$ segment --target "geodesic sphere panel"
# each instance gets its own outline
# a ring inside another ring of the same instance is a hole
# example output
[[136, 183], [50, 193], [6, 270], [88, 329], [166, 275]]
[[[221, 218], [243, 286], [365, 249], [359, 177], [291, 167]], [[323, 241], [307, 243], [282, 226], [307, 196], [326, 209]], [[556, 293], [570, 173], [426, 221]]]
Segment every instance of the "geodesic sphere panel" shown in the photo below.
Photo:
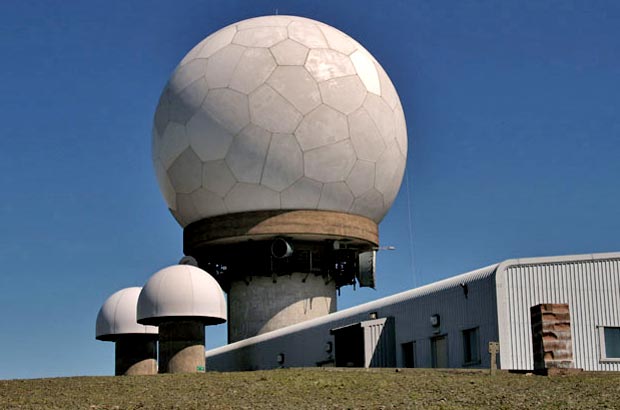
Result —
[[265, 16], [242, 21], [219, 30], [195, 46], [182, 60], [163, 91], [155, 115], [152, 143], [153, 160], [161, 190], [173, 215], [183, 227], [202, 218], [236, 212], [288, 209], [330, 210], [361, 215], [379, 222], [385, 215], [397, 195], [403, 176], [407, 153], [407, 135], [404, 113], [394, 86], [381, 66], [359, 43], [335, 28], [313, 20], [291, 16]]

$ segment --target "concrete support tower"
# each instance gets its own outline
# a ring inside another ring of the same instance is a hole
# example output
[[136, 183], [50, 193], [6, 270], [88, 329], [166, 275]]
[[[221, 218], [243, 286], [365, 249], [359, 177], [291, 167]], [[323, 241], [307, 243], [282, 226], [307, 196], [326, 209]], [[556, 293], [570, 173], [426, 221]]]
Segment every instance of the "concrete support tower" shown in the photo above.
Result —
[[226, 321], [226, 308], [224, 294], [217, 282], [206, 272], [196, 267], [187, 265], [175, 265], [158, 271], [148, 280], [139, 296], [137, 306], [137, 319], [139, 323], [159, 326], [159, 373], [193, 373], [205, 371], [205, 325], [219, 324]]
[[379, 242], [377, 226], [390, 207], [399, 190], [407, 157], [407, 135], [404, 115], [396, 90], [382, 67], [359, 43], [335, 28], [313, 20], [291, 16], [266, 16], [238, 22], [213, 33], [193, 48], [180, 63], [162, 93], [155, 115], [153, 134], [153, 159], [159, 184], [170, 210], [184, 230], [184, 253], [197, 259], [200, 266], [212, 274], [228, 294], [229, 318], [229, 343], [336, 311], [337, 289], [349, 285], [374, 286], [374, 278], [361, 262], [370, 260]]
[[115, 375], [145, 375], [157, 373], [157, 350], [156, 346], [158, 335], [158, 329], [153, 326], [146, 326], [138, 324], [136, 320], [136, 308], [139, 295], [142, 288], [138, 287], [133, 287], [120, 290], [109, 297], [102, 306], [97, 317], [96, 328], [96, 339], [104, 341], [115, 341]]

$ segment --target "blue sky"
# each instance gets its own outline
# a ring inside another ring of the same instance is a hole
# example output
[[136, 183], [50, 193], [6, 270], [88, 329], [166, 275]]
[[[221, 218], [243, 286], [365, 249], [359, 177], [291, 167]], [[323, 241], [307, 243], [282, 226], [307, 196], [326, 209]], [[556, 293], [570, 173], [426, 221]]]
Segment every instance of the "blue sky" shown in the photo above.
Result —
[[[150, 158], [150, 129], [159, 94], [177, 63], [192, 46], [216, 29], [245, 18], [276, 13], [301, 15], [333, 25], [360, 41], [382, 63], [400, 94], [408, 124], [410, 154], [404, 183], [394, 206], [380, 226], [382, 245], [396, 245], [397, 250], [379, 254], [377, 291], [345, 289], [338, 303], [343, 308], [510, 258], [562, 254], [620, 251], [620, 12], [620, 3], [613, 1], [391, 1], [154, 1], [58, 2], [10, 0], [0, 4], [0, 273], [0, 379], [113, 373], [114, 345], [94, 340], [95, 317], [100, 306], [109, 295], [123, 287], [142, 285], [152, 273], [182, 257], [182, 230], [171, 217], [158, 190]], [[225, 343], [225, 325], [206, 329], [209, 348]]]

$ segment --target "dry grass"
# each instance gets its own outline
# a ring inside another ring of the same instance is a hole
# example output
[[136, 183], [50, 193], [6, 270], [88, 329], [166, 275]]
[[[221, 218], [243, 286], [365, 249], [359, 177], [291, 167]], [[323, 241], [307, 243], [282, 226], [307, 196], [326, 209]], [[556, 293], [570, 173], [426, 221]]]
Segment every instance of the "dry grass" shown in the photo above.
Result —
[[384, 369], [380, 370], [344, 369], [283, 369], [285, 370], [184, 375], [165, 375], [134, 377], [86, 377], [0, 381], [0, 408], [5, 409], [251, 409], [418, 409], [585, 409], [620, 408], [620, 374], [600, 373], [585, 373], [552, 377], [499, 373], [493, 378], [485, 372], [415, 369], [399, 371]]

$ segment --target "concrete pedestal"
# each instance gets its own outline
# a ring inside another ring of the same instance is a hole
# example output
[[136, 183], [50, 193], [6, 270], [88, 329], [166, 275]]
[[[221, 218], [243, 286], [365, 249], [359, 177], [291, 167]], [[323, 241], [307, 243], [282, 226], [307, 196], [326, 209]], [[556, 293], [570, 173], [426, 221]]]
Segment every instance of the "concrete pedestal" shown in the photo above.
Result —
[[156, 339], [149, 335], [127, 335], [118, 339], [115, 344], [115, 375], [151, 375], [157, 373], [157, 358]]
[[[374, 220], [361, 216], [339, 212], [311, 210], [266, 210], [222, 215], [204, 219], [188, 225], [184, 230], [184, 253], [195, 258], [201, 268], [213, 275], [228, 295], [228, 342], [230, 343], [336, 312], [336, 293], [338, 288], [354, 284], [359, 253], [373, 250], [378, 244], [378, 228]], [[275, 239], [283, 239], [292, 245], [292, 255], [279, 256], [271, 247]], [[338, 272], [337, 266], [349, 268]]]
[[162, 322], [159, 326], [159, 373], [197, 373], [205, 371], [205, 328], [204, 323], [197, 321], [181, 321]]
[[336, 286], [333, 280], [327, 283], [324, 277], [311, 274], [299, 273], [275, 277], [251, 277], [248, 282], [242, 281], [236, 281], [232, 283], [228, 295], [228, 341], [231, 343], [297, 323], [323, 316], [336, 311]]

